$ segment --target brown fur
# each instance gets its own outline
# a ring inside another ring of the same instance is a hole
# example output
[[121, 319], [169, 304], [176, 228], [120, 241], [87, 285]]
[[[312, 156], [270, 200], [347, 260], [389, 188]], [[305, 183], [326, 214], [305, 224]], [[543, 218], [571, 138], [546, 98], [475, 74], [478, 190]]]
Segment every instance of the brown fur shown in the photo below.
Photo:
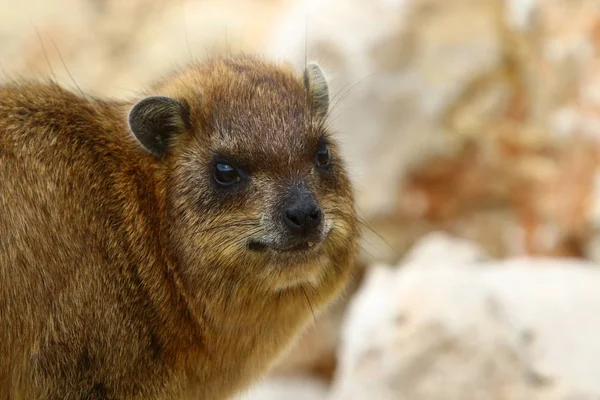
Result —
[[[0, 88], [0, 399], [224, 399], [257, 379], [314, 315], [339, 295], [349, 278], [356, 247], [357, 230], [351, 188], [339, 153], [302, 77], [289, 68], [245, 57], [204, 62], [182, 69], [151, 89], [148, 94], [169, 96], [186, 104], [189, 120], [178, 128], [164, 157], [156, 157], [142, 147], [128, 128], [127, 116], [134, 103], [84, 98], [53, 84], [11, 83]], [[246, 239], [265, 232], [262, 216], [279, 206], [279, 194], [289, 182], [300, 178], [314, 191], [327, 221], [334, 223], [329, 237], [312, 253], [294, 255], [249, 251]], [[208, 168], [214, 153], [225, 153], [252, 170], [250, 184], [242, 192], [225, 194], [215, 188]], [[319, 137], [329, 136], [332, 167], [325, 175], [314, 170], [312, 155]]]

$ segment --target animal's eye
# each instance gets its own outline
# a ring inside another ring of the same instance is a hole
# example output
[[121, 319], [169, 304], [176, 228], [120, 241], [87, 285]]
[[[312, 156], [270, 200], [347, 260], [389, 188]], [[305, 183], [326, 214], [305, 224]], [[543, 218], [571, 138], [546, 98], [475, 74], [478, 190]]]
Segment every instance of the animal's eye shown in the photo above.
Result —
[[318, 150], [316, 154], [316, 161], [318, 166], [321, 167], [325, 167], [329, 165], [330, 161], [330, 157], [329, 150], [326, 144], [323, 144]]
[[230, 165], [225, 163], [217, 163], [214, 167], [214, 171], [213, 173], [215, 181], [219, 184], [225, 186], [229, 186], [234, 184], [240, 182], [241, 178], [239, 173], [237, 169]]

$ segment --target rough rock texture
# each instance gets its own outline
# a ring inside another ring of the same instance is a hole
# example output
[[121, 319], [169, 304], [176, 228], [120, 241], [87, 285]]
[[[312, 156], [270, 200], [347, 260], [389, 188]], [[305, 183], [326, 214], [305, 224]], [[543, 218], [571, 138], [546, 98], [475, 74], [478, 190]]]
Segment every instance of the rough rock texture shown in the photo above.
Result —
[[480, 242], [494, 257], [527, 254], [591, 257], [598, 260], [595, 231], [598, 224], [598, 141], [600, 134], [600, 2], [593, 0], [373, 0], [307, 0], [298, 3], [280, 22], [269, 48], [272, 58], [292, 58], [301, 66], [308, 47], [308, 59], [317, 58], [331, 71], [333, 91], [338, 93], [334, 113], [354, 168], [362, 214], [389, 243], [389, 247], [367, 231], [364, 259], [394, 263], [420, 234], [441, 228]]
[[[455, 255], [465, 249], [464, 243], [449, 241], [446, 250], [451, 263], [445, 266], [442, 258], [435, 263], [423, 262], [431, 258], [432, 249], [439, 256], [445, 251], [435, 244], [440, 238], [428, 238], [403, 269], [398, 270], [387, 266], [377, 266], [370, 270], [363, 287], [352, 301], [342, 338], [340, 361], [331, 399], [424, 400], [508, 400], [553, 399], [576, 400], [595, 399], [600, 396], [600, 346], [597, 339], [600, 335], [600, 319], [592, 317], [600, 313], [600, 271], [595, 264], [570, 259], [522, 258], [500, 262], [478, 262], [479, 257], [472, 252], [462, 252], [463, 265]], [[457, 253], [451, 250], [458, 245]]]

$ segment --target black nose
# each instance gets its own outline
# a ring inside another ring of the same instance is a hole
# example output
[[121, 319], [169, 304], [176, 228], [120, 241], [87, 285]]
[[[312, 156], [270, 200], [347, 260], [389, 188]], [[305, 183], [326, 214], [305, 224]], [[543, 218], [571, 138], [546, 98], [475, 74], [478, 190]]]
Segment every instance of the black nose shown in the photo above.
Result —
[[322, 212], [315, 200], [309, 197], [301, 197], [287, 207], [284, 212], [284, 221], [290, 232], [296, 236], [303, 237], [307, 237], [316, 233], [321, 224], [322, 218]]

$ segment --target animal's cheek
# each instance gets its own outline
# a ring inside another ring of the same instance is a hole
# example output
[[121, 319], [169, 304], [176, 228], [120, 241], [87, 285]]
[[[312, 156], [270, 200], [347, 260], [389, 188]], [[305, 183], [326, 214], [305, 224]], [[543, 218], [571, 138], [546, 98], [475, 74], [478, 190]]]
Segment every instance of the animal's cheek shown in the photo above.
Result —
[[324, 200], [324, 211], [325, 225], [331, 228], [328, 241], [335, 248], [352, 248], [358, 240], [359, 232], [359, 223], [354, 208], [353, 203], [340, 198]]
[[319, 199], [320, 205], [325, 215], [326, 220], [328, 217], [337, 218], [343, 218], [347, 216], [351, 217], [353, 214], [353, 210], [352, 203], [349, 199], [333, 190], [329, 190], [329, 191], [320, 196], [319, 195]]
[[347, 246], [349, 241], [353, 238], [354, 234], [354, 229], [346, 220], [338, 218], [333, 219], [331, 224], [332, 226], [331, 231], [329, 235], [328, 240], [332, 246], [336, 247], [343, 246]]

